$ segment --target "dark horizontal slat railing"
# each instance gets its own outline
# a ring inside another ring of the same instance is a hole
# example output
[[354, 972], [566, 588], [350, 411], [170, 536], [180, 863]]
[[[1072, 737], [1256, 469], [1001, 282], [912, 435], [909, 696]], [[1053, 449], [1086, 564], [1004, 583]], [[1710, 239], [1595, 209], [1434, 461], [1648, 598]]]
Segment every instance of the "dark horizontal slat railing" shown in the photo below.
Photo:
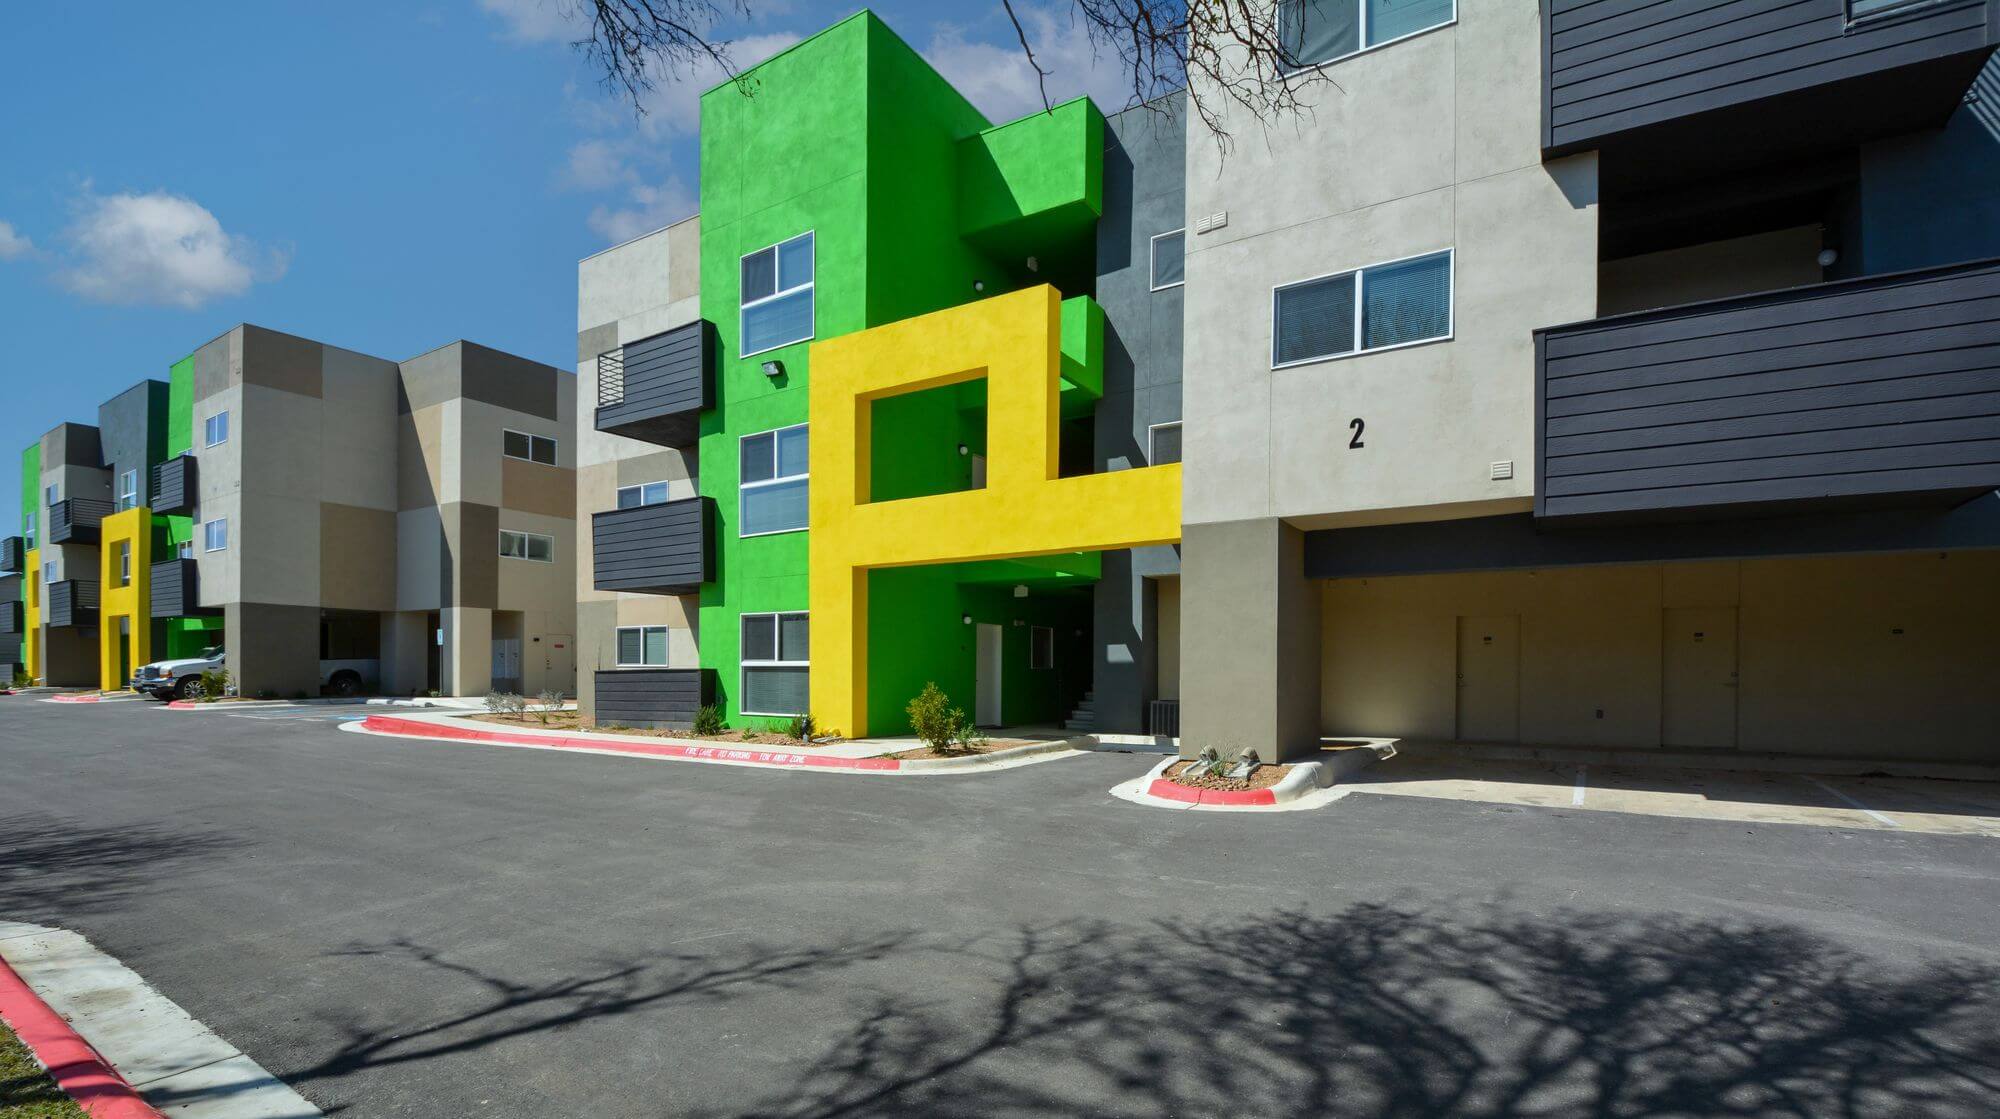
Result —
[[716, 343], [713, 326], [703, 319], [629, 344], [598, 358], [598, 402], [595, 425], [599, 430], [682, 449], [692, 446], [699, 433], [699, 416], [712, 405]]
[[197, 461], [193, 456], [184, 454], [167, 460], [154, 466], [152, 472], [152, 510], [157, 513], [176, 515], [191, 513], [195, 509], [197, 490]]
[[0, 575], [17, 575], [26, 573], [26, 548], [24, 538], [20, 536], [0, 537]]
[[632, 726], [690, 728], [699, 709], [714, 702], [716, 691], [714, 670], [699, 668], [626, 668], [597, 671], [594, 675], [594, 717], [598, 725], [618, 724]]
[[56, 502], [49, 507], [47, 538], [50, 543], [93, 542], [98, 539], [99, 528], [103, 519], [116, 511], [114, 505], [106, 500], [70, 498]]
[[596, 589], [675, 595], [696, 593], [710, 576], [712, 553], [712, 498], [696, 497], [677, 501], [592, 514], [593, 583]]
[[64, 627], [97, 628], [100, 602], [98, 582], [93, 580], [79, 580], [72, 579], [53, 582], [45, 587], [46, 621], [50, 627]]

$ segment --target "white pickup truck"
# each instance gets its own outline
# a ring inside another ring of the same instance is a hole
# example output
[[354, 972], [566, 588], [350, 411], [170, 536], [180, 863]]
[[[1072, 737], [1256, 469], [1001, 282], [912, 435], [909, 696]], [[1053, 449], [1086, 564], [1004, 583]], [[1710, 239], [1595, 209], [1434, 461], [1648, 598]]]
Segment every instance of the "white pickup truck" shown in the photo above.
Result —
[[154, 662], [138, 668], [130, 682], [131, 689], [163, 700], [188, 699], [199, 689], [203, 672], [224, 668], [225, 652], [222, 646], [204, 648], [201, 657]]

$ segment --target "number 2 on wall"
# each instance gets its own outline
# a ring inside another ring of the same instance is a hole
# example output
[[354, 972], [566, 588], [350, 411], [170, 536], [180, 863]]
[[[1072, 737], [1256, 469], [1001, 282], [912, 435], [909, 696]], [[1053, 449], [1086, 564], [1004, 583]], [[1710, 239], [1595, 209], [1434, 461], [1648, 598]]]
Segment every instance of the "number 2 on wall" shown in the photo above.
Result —
[[1365, 446], [1362, 437], [1365, 427], [1364, 419], [1357, 417], [1350, 420], [1349, 426], [1353, 433], [1348, 445], [1349, 449], [1359, 449]]

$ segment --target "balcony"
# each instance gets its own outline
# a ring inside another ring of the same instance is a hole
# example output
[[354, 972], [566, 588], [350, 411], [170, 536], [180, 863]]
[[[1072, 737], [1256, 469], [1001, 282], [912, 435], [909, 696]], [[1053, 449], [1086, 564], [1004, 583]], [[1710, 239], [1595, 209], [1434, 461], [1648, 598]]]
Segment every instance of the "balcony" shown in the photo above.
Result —
[[713, 325], [700, 320], [636, 342], [598, 357], [598, 396], [595, 425], [598, 430], [681, 450], [692, 448], [698, 438], [701, 412], [713, 406], [715, 356], [717, 349]]
[[93, 544], [99, 541], [99, 531], [102, 520], [116, 511], [111, 501], [72, 498], [59, 501], [49, 507], [47, 539], [50, 544], [74, 543], [79, 544]]
[[74, 627], [94, 631], [99, 625], [99, 583], [94, 580], [79, 580], [71, 579], [49, 583], [45, 589], [45, 623], [52, 628]]
[[593, 545], [594, 587], [601, 591], [624, 591], [668, 595], [695, 594], [710, 577], [712, 554], [713, 499], [699, 497], [593, 514]]
[[25, 633], [24, 608], [21, 599], [0, 601], [0, 639], [11, 636], [17, 637]]
[[19, 536], [0, 538], [0, 575], [17, 575], [26, 573], [26, 550], [24, 538]]
[[1719, 3], [1658, 3], [1651, 0], [1553, 0], [1543, 5], [1544, 65], [1543, 143], [1545, 159], [1599, 148], [1608, 189], [1665, 175], [1693, 177], [1837, 148], [1942, 122], [1958, 104], [2000, 38], [2000, 0], [1933, 0], [1850, 20], [1848, 0], [1723, 0]]
[[598, 724], [619, 723], [627, 726], [684, 729], [691, 727], [698, 709], [715, 701], [716, 679], [714, 669], [684, 668], [601, 670], [594, 674], [595, 718]]
[[1537, 516], [1545, 521], [1703, 519], [1731, 515], [1956, 504], [2000, 485], [2000, 259], [1804, 287], [1613, 317], [1537, 331]]
[[197, 461], [193, 456], [184, 454], [158, 464], [152, 468], [151, 489], [152, 497], [151, 508], [154, 513], [165, 515], [191, 515], [195, 509], [197, 496]]
[[197, 561], [192, 558], [176, 558], [151, 564], [149, 570], [149, 615], [154, 618], [176, 618], [219, 614], [219, 608], [207, 608], [200, 604], [198, 569]]

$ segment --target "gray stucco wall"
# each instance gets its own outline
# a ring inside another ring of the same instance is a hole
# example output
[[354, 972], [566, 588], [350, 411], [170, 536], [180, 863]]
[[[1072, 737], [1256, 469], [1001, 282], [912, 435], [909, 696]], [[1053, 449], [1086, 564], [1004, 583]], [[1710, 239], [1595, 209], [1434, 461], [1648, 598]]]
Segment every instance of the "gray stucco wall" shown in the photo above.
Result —
[[117, 495], [119, 475], [128, 470], [139, 471], [139, 504], [149, 503], [150, 466], [165, 456], [166, 423], [170, 385], [165, 381], [146, 380], [107, 401], [98, 408], [99, 431], [104, 464], [110, 472], [114, 502]]
[[[1100, 471], [1151, 465], [1150, 426], [1181, 420], [1183, 287], [1151, 291], [1152, 238], [1185, 225], [1185, 144], [1184, 95], [1175, 94], [1149, 106], [1136, 107], [1106, 118], [1103, 215], [1098, 226], [1096, 298], [1106, 313], [1105, 394], [1096, 411], [1094, 468]], [[1094, 686], [1098, 730], [1122, 733], [1145, 733], [1148, 705], [1158, 694], [1156, 577], [1178, 575], [1180, 554], [1175, 547], [1153, 547], [1105, 555], [1094, 602]]]

